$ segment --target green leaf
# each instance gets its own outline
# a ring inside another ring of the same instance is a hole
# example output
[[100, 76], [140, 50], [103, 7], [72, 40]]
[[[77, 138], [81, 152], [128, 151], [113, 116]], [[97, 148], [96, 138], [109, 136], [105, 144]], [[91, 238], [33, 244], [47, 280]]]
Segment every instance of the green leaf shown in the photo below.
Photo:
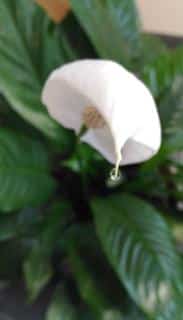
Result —
[[171, 133], [164, 141], [162, 148], [163, 148], [163, 153], [167, 156], [169, 154], [174, 153], [175, 155], [175, 152], [182, 151], [183, 147], [183, 132], [177, 132], [171, 135]]
[[52, 277], [52, 270], [49, 259], [39, 247], [39, 244], [37, 244], [37, 248], [35, 247], [31, 252], [29, 256], [24, 264], [24, 272], [26, 284], [29, 295], [30, 301], [32, 301], [37, 297], [40, 292]]
[[41, 224], [37, 233], [34, 237], [32, 242], [31, 251], [26, 260], [24, 264], [24, 271], [26, 283], [29, 295], [31, 300], [35, 299], [53, 275], [53, 271], [51, 265], [51, 260], [54, 255], [55, 251], [59, 248], [59, 242], [62, 237], [64, 229], [69, 222], [71, 209], [69, 205], [63, 200], [59, 203], [55, 202], [48, 208], [44, 212], [45, 216]]
[[44, 13], [33, 1], [19, 0], [15, 1], [9, 0], [2, 0], [0, 3], [0, 19], [1, 23], [0, 34], [0, 90], [9, 102], [12, 108], [27, 121], [40, 130], [46, 135], [58, 141], [62, 141], [63, 138], [66, 139], [66, 131], [62, 128], [53, 120], [49, 116], [46, 109], [41, 103], [41, 92], [44, 80], [50, 71], [69, 60], [71, 58], [65, 50], [65, 46], [66, 38], [59, 38], [57, 27], [49, 28], [50, 22]]
[[75, 308], [69, 300], [64, 290], [61, 288], [62, 289], [57, 289], [51, 304], [48, 309], [46, 316], [46, 320], [79, 320], [77, 316], [77, 312], [76, 312]]
[[174, 76], [172, 68], [172, 58], [171, 53], [167, 50], [168, 51], [164, 52], [158, 56], [156, 56], [156, 60], [155, 58], [151, 63], [144, 66], [143, 75], [143, 77], [142, 75], [144, 81], [150, 89], [154, 96], [157, 97], [163, 93], [168, 89]]
[[164, 313], [157, 317], [156, 320], [182, 320], [183, 318], [183, 313], [182, 300], [182, 296], [178, 298], [177, 297], [176, 301], [170, 301], [170, 302], [166, 307]]
[[89, 225], [80, 225], [73, 227], [68, 231], [67, 246], [68, 247], [67, 251], [69, 258], [69, 264], [80, 295], [83, 300], [91, 309], [95, 315], [95, 316], [100, 318], [105, 310], [112, 310], [116, 308], [124, 311], [129, 300], [124, 289], [120, 285], [118, 279], [112, 269], [108, 264], [107, 260], [100, 247], [100, 244], [93, 229], [93, 226]]
[[86, 31], [99, 55], [101, 58], [110, 59], [123, 63], [129, 62], [132, 57], [137, 55], [140, 42], [139, 41], [139, 27], [137, 11], [133, 0], [124, 1], [112, 0], [71, 0], [71, 5], [73, 10], [80, 22], [82, 26]]
[[98, 283], [94, 275], [95, 271], [92, 272], [91, 267], [87, 266], [86, 262], [81, 258], [79, 254], [76, 250], [72, 250], [70, 253], [70, 257], [69, 261], [77, 283], [80, 294], [83, 300], [94, 310], [96, 314], [100, 315], [102, 313], [103, 309], [107, 308], [108, 304], [107, 298], [105, 296], [105, 292], [102, 291], [100, 287], [101, 285], [99, 276], [98, 279]]
[[167, 90], [170, 90], [174, 81], [178, 75], [182, 77], [183, 69], [183, 48], [182, 46], [175, 49], [171, 49], [163, 50], [158, 55], [158, 52], [152, 61], [144, 66], [142, 74], [142, 77], [145, 82], [152, 92], [156, 97], [162, 96], [163, 94], [167, 95]]
[[30, 234], [36, 230], [37, 232], [37, 228], [40, 224], [41, 219], [39, 211], [35, 209], [27, 208], [17, 213], [6, 214], [6, 215], [1, 214], [0, 221], [0, 241], [7, 241], [17, 237], [17, 238], [25, 234]]
[[136, 303], [147, 313], [154, 316], [163, 310], [168, 303], [176, 298], [174, 288], [182, 285], [182, 281], [180, 268], [181, 268], [180, 260], [174, 247], [170, 230], [162, 218], [156, 210], [148, 204], [136, 197], [125, 194], [109, 196], [107, 199], [97, 199], [93, 201], [93, 210], [98, 234], [106, 254], [111, 264], [117, 273], [121, 281], [126, 287], [129, 293]]
[[70, 204], [65, 201], [65, 200], [62, 199], [58, 201], [60, 202], [54, 202], [46, 211], [46, 216], [42, 225], [39, 236], [40, 242], [42, 249], [46, 254], [51, 256], [55, 247], [59, 246], [60, 245], [60, 241], [64, 238], [63, 233], [63, 232], [66, 228], [71, 222], [73, 218], [73, 213]]
[[181, 78], [176, 78], [171, 84], [171, 88], [164, 96], [160, 101], [159, 106], [160, 115], [162, 124], [166, 134], [167, 131], [173, 131], [182, 130], [182, 126], [181, 125], [183, 121], [183, 92], [183, 77]]
[[90, 41], [85, 32], [85, 31], [80, 24], [74, 14], [72, 9], [66, 19], [63, 20], [60, 26], [64, 31], [66, 35], [69, 39], [69, 51], [72, 50], [72, 55], [74, 52], [74, 56], [72, 60], [78, 59], [78, 57], [81, 59], [85, 59], [86, 57], [91, 58], [96, 58], [96, 53]]
[[86, 173], [88, 176], [97, 175], [99, 171], [101, 174], [101, 168], [103, 168], [103, 160], [102, 156], [88, 145], [84, 143], [77, 145], [77, 149], [76, 152], [74, 152], [70, 158], [62, 162], [62, 166], [63, 165], [75, 172], [81, 174]]
[[156, 35], [144, 33], [143, 32], [141, 36], [142, 38], [142, 49], [141, 54], [139, 58], [140, 58], [140, 63], [141, 71], [145, 69], [144, 68], [145, 66], [153, 64], [159, 56], [165, 54], [168, 50], [168, 48], [164, 40], [163, 42], [162, 39]]
[[165, 97], [161, 99], [159, 106], [161, 121], [163, 128], [164, 137], [163, 142], [163, 147], [165, 155], [174, 152], [178, 151], [183, 149], [183, 92], [183, 77], [179, 77], [181, 78], [176, 78], [172, 84], [172, 88], [166, 93]]
[[22, 132], [26, 132], [26, 134], [30, 137], [34, 137], [32, 138], [43, 140], [44, 138], [41, 133], [41, 132], [35, 129], [32, 125], [27, 122], [22, 118], [19, 115], [16, 111], [14, 111], [7, 101], [4, 96], [0, 95], [0, 123], [1, 127], [6, 128], [11, 128], [11, 130], [16, 130], [16, 131], [21, 133], [22, 135]]
[[143, 79], [151, 90], [157, 99], [157, 103], [161, 120], [163, 131], [163, 136], [164, 136], [162, 148], [163, 153], [165, 157], [170, 153], [183, 149], [183, 125], [182, 127], [183, 119], [183, 76], [182, 78], [183, 70], [183, 48], [182, 46], [172, 50], [168, 49], [160, 54], [149, 64], [145, 65], [143, 72]]
[[[172, 106], [171, 114], [169, 116], [169, 121], [167, 124], [166, 132], [168, 135], [172, 135], [177, 133], [180, 132], [183, 134], [183, 93], [183, 79], [182, 77], [180, 85], [177, 86], [179, 87], [177, 90], [172, 92], [172, 95], [174, 95], [174, 100], [175, 102]], [[165, 113], [165, 110], [164, 111]]]
[[16, 232], [16, 217], [12, 217], [12, 214], [11, 217], [3, 216], [0, 219], [0, 241], [6, 241], [13, 238], [15, 236]]
[[10, 211], [19, 209], [28, 206], [32, 206], [41, 204], [47, 200], [55, 188], [55, 184], [49, 172], [48, 154], [42, 144], [25, 136], [22, 136], [12, 131], [4, 129], [0, 129], [0, 183], [2, 187], [0, 191], [0, 209], [3, 211]]

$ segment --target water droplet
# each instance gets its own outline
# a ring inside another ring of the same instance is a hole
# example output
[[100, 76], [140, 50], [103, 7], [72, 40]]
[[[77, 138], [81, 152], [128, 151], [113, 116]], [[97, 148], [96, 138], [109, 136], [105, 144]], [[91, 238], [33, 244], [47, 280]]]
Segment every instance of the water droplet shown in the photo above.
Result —
[[121, 180], [121, 178], [122, 176], [120, 171], [118, 167], [117, 169], [116, 167], [112, 169], [110, 173], [110, 177], [111, 181], [115, 182], [119, 182], [117, 181]]
[[110, 188], [114, 188], [118, 186], [123, 182], [123, 178], [124, 178], [121, 172], [120, 173], [119, 169], [116, 176], [116, 168], [113, 168], [110, 173], [109, 177], [106, 182], [106, 185]]

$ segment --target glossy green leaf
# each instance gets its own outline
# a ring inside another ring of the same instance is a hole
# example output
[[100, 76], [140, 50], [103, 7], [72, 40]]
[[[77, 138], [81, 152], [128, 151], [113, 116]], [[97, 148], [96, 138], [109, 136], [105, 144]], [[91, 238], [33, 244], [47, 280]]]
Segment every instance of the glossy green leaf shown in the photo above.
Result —
[[50, 21], [39, 7], [33, 1], [17, 0], [19, 1], [5, 0], [0, 1], [0, 19], [1, 23], [0, 34], [0, 90], [9, 102], [12, 108], [22, 117], [46, 135], [58, 141], [62, 141], [63, 135], [66, 140], [66, 135], [65, 130], [58, 125], [55, 121], [50, 118], [45, 107], [41, 103], [41, 92], [44, 81], [50, 71], [72, 58], [65, 49], [66, 40], [63, 35], [59, 37], [57, 27], [49, 28]]
[[181, 76], [182, 78], [183, 70], [183, 48], [182, 46], [175, 49], [171, 49], [163, 50], [163, 52], [157, 53], [153, 60], [149, 63], [145, 64], [143, 68], [142, 77], [145, 82], [152, 92], [156, 97], [162, 96], [164, 94], [168, 96], [169, 92], [166, 91], [171, 89], [173, 84], [176, 77]]
[[162, 54], [156, 56], [156, 57], [151, 63], [144, 66], [143, 75], [143, 79], [144, 81], [150, 89], [154, 96], [157, 97], [161, 94], [165, 92], [165, 91], [170, 85], [174, 76], [174, 74], [172, 68], [172, 57], [169, 51], [168, 50]]
[[181, 270], [181, 263], [174, 246], [169, 228], [156, 210], [148, 204], [136, 197], [125, 194], [117, 194], [104, 199], [99, 198], [93, 201], [93, 209], [97, 231], [105, 252], [111, 264], [118, 275], [120, 280], [126, 287], [131, 296], [142, 309], [149, 314], [154, 316], [163, 310], [168, 303], [176, 298], [174, 288], [182, 285]]
[[105, 297], [105, 292], [101, 290], [101, 285], [100, 280], [101, 280], [98, 276], [98, 283], [97, 281], [94, 269], [92, 273], [91, 267], [87, 265], [87, 264], [81, 256], [80, 258], [79, 252], [72, 250], [70, 253], [70, 259], [69, 259], [73, 273], [82, 299], [93, 309], [95, 313], [101, 315], [102, 311], [108, 306], [108, 302], [109, 302], [106, 296]]
[[0, 219], [0, 241], [6, 241], [11, 239], [15, 236], [16, 232], [16, 217], [12, 217], [12, 214], [11, 217], [2, 216]]
[[133, 0], [126, 1], [110, 0], [70, 0], [74, 12], [85, 30], [89, 36], [96, 50], [101, 58], [110, 59], [123, 63], [128, 63], [130, 59], [137, 54], [140, 45], [139, 36], [139, 25], [136, 7]]
[[42, 249], [46, 254], [51, 256], [55, 248], [57, 248], [64, 237], [63, 232], [66, 228], [72, 221], [73, 217], [73, 213], [70, 204], [68, 203], [63, 199], [62, 199], [58, 201], [60, 202], [54, 202], [46, 211], [46, 216], [42, 224], [42, 227], [39, 233], [39, 238]]
[[49, 172], [48, 154], [42, 144], [37, 141], [21, 135], [6, 129], [0, 129], [0, 183], [1, 187], [0, 192], [0, 209], [3, 211], [10, 211], [19, 209], [28, 206], [38, 205], [46, 201], [54, 190], [55, 188], [55, 183]]
[[27, 289], [31, 300], [34, 300], [38, 296], [40, 292], [48, 282], [52, 276], [53, 272], [51, 264], [52, 258], [55, 252], [59, 247], [59, 242], [63, 236], [63, 232], [66, 226], [69, 222], [71, 218], [71, 209], [69, 205], [63, 199], [60, 203], [55, 202], [46, 209], [44, 211], [44, 217], [43, 217], [36, 234], [35, 234], [32, 242], [30, 242], [31, 246], [31, 250], [24, 263], [24, 272]]
[[129, 299], [126, 295], [126, 291], [121, 286], [115, 273], [114, 273], [100, 247], [100, 244], [91, 225], [80, 226], [78, 225], [69, 230], [68, 239], [67, 237], [68, 248], [69, 264], [80, 295], [82, 299], [90, 308], [95, 315], [100, 319], [107, 309], [108, 310], [118, 309], [124, 311], [126, 310]]
[[183, 120], [183, 77], [177, 77], [171, 84], [171, 88], [162, 98], [159, 104], [159, 109], [161, 120], [164, 130], [166, 130], [165, 133], [169, 132], [169, 131], [173, 132], [174, 131], [183, 130], [182, 126]]
[[182, 320], [183, 318], [183, 311], [182, 300], [182, 296], [181, 296], [174, 301], [170, 301], [170, 302], [166, 307], [164, 313], [157, 317], [156, 320], [173, 320], [171, 319], [178, 320]]
[[139, 57], [138, 64], [140, 61], [139, 67], [141, 68], [138, 70], [142, 71], [148, 65], [152, 65], [160, 55], [166, 54], [166, 53], [168, 49], [166, 42], [164, 41], [159, 37], [158, 37], [155, 35], [147, 33], [143, 33], [141, 34], [142, 40], [142, 47], [141, 54]]
[[183, 148], [183, 77], [177, 77], [174, 81], [170, 90], [166, 93], [165, 97], [161, 99], [159, 106], [161, 121], [163, 128], [164, 139], [163, 140], [163, 148], [166, 154], [182, 150]]
[[144, 70], [143, 78], [146, 83], [149, 87], [154, 95], [158, 98], [158, 107], [162, 125], [163, 129], [163, 136], [164, 136], [162, 149], [165, 156], [169, 154], [177, 151], [183, 149], [183, 125], [182, 127], [183, 119], [183, 75], [183, 47], [181, 46], [173, 50], [168, 50], [162, 53], [150, 64], [145, 65]]
[[35, 234], [40, 231], [40, 226], [42, 222], [43, 217], [39, 209], [26, 208], [17, 213], [5, 214], [1, 214], [0, 221], [0, 241], [4, 242], [5, 241], [12, 240], [12, 239], [30, 235]]
[[51, 278], [53, 273], [50, 262], [48, 258], [44, 253], [44, 251], [40, 250], [39, 246], [39, 242], [36, 249], [36, 246], [30, 253], [24, 264], [24, 272], [26, 285], [29, 296], [30, 301], [33, 301], [48, 282]]
[[[172, 105], [172, 109], [173, 109], [170, 116], [169, 117], [169, 121], [167, 125], [166, 131], [165, 133], [169, 136], [179, 133], [183, 134], [183, 93], [183, 77], [180, 85], [178, 92], [172, 92], [172, 95], [174, 95], [174, 99], [175, 103], [173, 104]], [[167, 111], [168, 113], [168, 110]]]

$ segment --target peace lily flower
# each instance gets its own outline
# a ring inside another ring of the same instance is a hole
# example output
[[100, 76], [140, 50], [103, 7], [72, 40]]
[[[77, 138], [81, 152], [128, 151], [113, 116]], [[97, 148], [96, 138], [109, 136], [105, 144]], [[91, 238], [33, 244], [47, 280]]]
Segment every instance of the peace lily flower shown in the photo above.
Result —
[[161, 130], [159, 118], [154, 100], [151, 94], [144, 84], [131, 73], [120, 65], [112, 61], [104, 60], [80, 60], [63, 66], [52, 72], [45, 85], [42, 96], [43, 103], [47, 106], [48, 111], [53, 118], [65, 127], [74, 130], [78, 136], [84, 125], [88, 130], [81, 135], [81, 140], [89, 144], [96, 149], [110, 162], [116, 165], [115, 170], [115, 175], [117, 175], [119, 165], [135, 164], [149, 159], [156, 154], [160, 146], [161, 140]]

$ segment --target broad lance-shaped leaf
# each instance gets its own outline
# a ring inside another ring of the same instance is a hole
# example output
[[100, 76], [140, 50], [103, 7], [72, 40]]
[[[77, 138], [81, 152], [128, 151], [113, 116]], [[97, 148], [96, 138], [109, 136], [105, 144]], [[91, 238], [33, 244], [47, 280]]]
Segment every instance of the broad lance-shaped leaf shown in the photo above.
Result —
[[66, 138], [65, 130], [58, 125], [55, 121], [50, 118], [45, 108], [41, 103], [41, 90], [45, 79], [50, 71], [69, 60], [73, 59], [67, 41], [63, 35], [59, 37], [55, 26], [52, 31], [49, 27], [50, 21], [39, 7], [32, 1], [19, 0], [15, 1], [9, 0], [1, 0], [0, 5], [0, 91], [10, 103], [12, 108], [17, 112], [27, 121], [48, 136], [59, 141]]
[[0, 222], [0, 241], [5, 241], [9, 240], [15, 236], [16, 234], [16, 217], [11, 215], [10, 217], [5, 215], [6, 216], [2, 216]]
[[[114, 271], [113, 271], [101, 249], [99, 241], [96, 237], [96, 235], [92, 225], [88, 225], [84, 224], [70, 229], [68, 233], [65, 247], [68, 247], [67, 251], [69, 259], [69, 263], [73, 278], [75, 280], [80, 296], [82, 299], [92, 311], [93, 315], [92, 319], [103, 320], [145, 320], [142, 313], [136, 306], [132, 307], [132, 302], [127, 293], [121, 285]], [[87, 316], [85, 320], [88, 320]]]
[[29, 298], [31, 302], [36, 298], [40, 292], [49, 281], [51, 279], [53, 271], [52, 272], [51, 264], [48, 257], [46, 255], [45, 256], [43, 251], [41, 251], [39, 247], [36, 249], [32, 250], [29, 256], [24, 264], [24, 272], [26, 283], [27, 289], [29, 294]]
[[162, 54], [151, 64], [145, 66], [143, 78], [152, 91], [158, 98], [161, 97], [160, 101], [158, 104], [161, 121], [163, 129], [164, 138], [163, 143], [163, 149], [166, 153], [181, 150], [183, 147], [183, 82], [183, 48], [182, 46], [172, 50], [166, 51], [168, 52]]
[[128, 63], [131, 57], [137, 54], [140, 42], [138, 16], [135, 6], [134, 0], [123, 1], [115, 0], [71, 0], [71, 5], [73, 10], [81, 24], [88, 34], [92, 42], [100, 57], [117, 61], [123, 63]]
[[[40, 293], [49, 282], [53, 275], [53, 270], [51, 260], [55, 252], [55, 248], [58, 251], [61, 235], [70, 221], [71, 217], [71, 207], [67, 202], [62, 199], [60, 203], [54, 202], [44, 210], [43, 214], [43, 218], [40, 225], [37, 226], [36, 235], [37, 233], [36, 239], [34, 236], [34, 240], [29, 248], [30, 249], [27, 253], [26, 258], [24, 262], [24, 271], [25, 283], [27, 288], [27, 292], [31, 302], [37, 298]], [[22, 226], [22, 230], [26, 233], [26, 221]], [[37, 212], [37, 215], [40, 216], [40, 212]], [[28, 216], [26, 214], [25, 218]]]
[[165, 154], [178, 151], [183, 149], [183, 77], [179, 77], [172, 82], [172, 87], [166, 95], [161, 101], [159, 107], [160, 115], [162, 124], [164, 131], [163, 147], [165, 152]]
[[96, 313], [100, 315], [103, 310], [103, 309], [107, 308], [107, 299], [105, 296], [105, 292], [102, 292], [101, 288], [100, 287], [100, 281], [97, 285], [96, 280], [95, 278], [94, 280], [94, 276], [87, 267], [88, 267], [79, 255], [79, 254], [76, 250], [72, 250], [70, 254], [70, 262], [72, 269], [80, 294], [83, 299]]
[[43, 217], [41, 213], [40, 209], [30, 208], [26, 208], [17, 212], [6, 215], [1, 215], [0, 220], [0, 242], [7, 241], [18, 238], [18, 239], [23, 236], [27, 233], [32, 234], [40, 230], [40, 227]]
[[[171, 93], [174, 98], [174, 103], [171, 109], [171, 114], [169, 110], [169, 116], [167, 123], [166, 134], [170, 135], [178, 133], [182, 133], [183, 136], [183, 76], [181, 77], [176, 79], [172, 85], [172, 91]], [[167, 110], [169, 108], [170, 110], [170, 106], [167, 106]], [[164, 114], [166, 111], [166, 110], [164, 110]]]
[[183, 146], [183, 78], [183, 47], [181, 46], [173, 50], [168, 49], [164, 52], [160, 54], [149, 64], [145, 65], [142, 76], [143, 79], [152, 92], [158, 99], [158, 105], [164, 137], [163, 141], [162, 150], [165, 156], [169, 153], [177, 151], [182, 150]]
[[89, 306], [96, 316], [102, 317], [101, 316], [104, 311], [109, 310], [118, 309], [122, 311], [125, 311], [130, 300], [125, 290], [121, 286], [115, 273], [109, 264], [101, 248], [99, 240], [97, 239], [95, 231], [92, 225], [84, 225], [78, 225], [68, 230], [66, 241], [64, 245], [67, 249], [68, 258], [71, 271], [81, 297], [85, 303]]
[[174, 49], [167, 49], [162, 51], [164, 52], [157, 53], [153, 60], [149, 63], [145, 64], [141, 75], [144, 81], [156, 97], [160, 96], [163, 94], [167, 95], [167, 90], [171, 89], [173, 84], [176, 77], [181, 76], [182, 78], [183, 70], [183, 45]]
[[103, 199], [100, 198], [93, 201], [93, 209], [97, 231], [105, 252], [111, 264], [117, 273], [120, 279], [127, 289], [131, 296], [142, 309], [150, 315], [154, 316], [160, 312], [163, 314], [163, 310], [170, 301], [174, 301], [176, 297], [174, 288], [182, 285], [181, 270], [181, 263], [173, 244], [171, 234], [168, 227], [162, 218], [153, 207], [141, 200], [133, 196], [125, 194], [119, 194]]
[[6, 129], [0, 129], [0, 186], [1, 184], [0, 193], [0, 209], [4, 211], [10, 211], [25, 207], [26, 206], [31, 206], [38, 205], [46, 201], [54, 190], [55, 186], [55, 183], [49, 172], [49, 166], [47, 153], [42, 144], [36, 141]]
[[170, 301], [170, 302], [166, 307], [164, 313], [157, 317], [156, 320], [182, 320], [183, 318], [183, 313], [182, 300], [182, 296], [178, 298], [177, 297], [176, 301]]

